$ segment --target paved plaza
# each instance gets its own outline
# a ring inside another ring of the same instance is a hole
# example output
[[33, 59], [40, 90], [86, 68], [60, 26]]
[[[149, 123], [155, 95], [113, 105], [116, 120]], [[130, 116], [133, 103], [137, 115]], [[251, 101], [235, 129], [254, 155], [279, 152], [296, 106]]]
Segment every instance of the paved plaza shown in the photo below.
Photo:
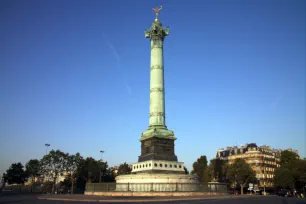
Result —
[[96, 196], [74, 195], [33, 195], [23, 196], [19, 195], [17, 196], [6, 196], [0, 197], [0, 204], [8, 204], [12, 203], [21, 204], [65, 204], [72, 203], [70, 204], [95, 203], [159, 203], [167, 203], [188, 204], [205, 203], [228, 204], [292, 204], [306, 204], [306, 199], [289, 198], [285, 198], [276, 196], [234, 196], [202, 197], [102, 197]]

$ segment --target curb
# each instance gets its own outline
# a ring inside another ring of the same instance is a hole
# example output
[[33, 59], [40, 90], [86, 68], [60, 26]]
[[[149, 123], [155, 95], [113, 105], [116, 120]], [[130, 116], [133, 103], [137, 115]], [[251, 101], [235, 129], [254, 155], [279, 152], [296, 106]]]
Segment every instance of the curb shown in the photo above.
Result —
[[85, 199], [65, 198], [59, 198], [53, 197], [55, 198], [49, 197], [38, 197], [39, 200], [45, 200], [64, 201], [84, 202], [99, 202], [103, 203], [104, 202], [111, 203], [115, 203], [122, 202], [129, 203], [133, 202], [134, 203], [153, 202], [163, 202], [180, 201], [184, 201], [189, 200], [187, 201], [194, 200], [206, 200], [210, 199], [215, 200], [225, 199], [229, 199], [246, 198], [250, 196], [224, 196], [220, 197], [212, 196], [208, 196], [206, 197], [198, 197], [194, 198], [190, 197], [181, 198], [177, 198], [157, 199], [142, 199], [144, 200], [139, 199], [135, 200], [136, 199], [117, 199], [113, 200], [109, 199]]

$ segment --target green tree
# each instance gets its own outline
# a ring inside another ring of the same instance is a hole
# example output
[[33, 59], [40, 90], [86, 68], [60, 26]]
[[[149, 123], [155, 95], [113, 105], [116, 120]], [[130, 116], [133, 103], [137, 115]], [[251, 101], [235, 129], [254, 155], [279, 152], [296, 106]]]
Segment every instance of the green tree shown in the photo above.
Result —
[[295, 188], [299, 190], [304, 190], [305, 192], [306, 178], [306, 161], [304, 160], [299, 159], [298, 155], [296, 153], [286, 150], [281, 153], [281, 165], [280, 167], [276, 169], [274, 179], [275, 186], [279, 188], [284, 188], [291, 189]]
[[40, 176], [40, 170], [41, 164], [40, 166], [40, 161], [36, 159], [32, 159], [28, 161], [25, 167], [26, 167], [26, 172], [28, 176], [32, 178], [32, 183], [35, 184], [35, 180]]
[[69, 155], [68, 153], [67, 158], [66, 169], [69, 173], [69, 176], [71, 180], [71, 192], [73, 195], [74, 191], [74, 186], [76, 178], [76, 174], [78, 167], [82, 164], [84, 160], [80, 153], [76, 153], [75, 155]]
[[304, 188], [306, 184], [306, 161], [304, 160], [296, 160], [292, 162], [287, 164], [280, 168], [282, 169], [286, 169], [290, 171], [294, 179], [294, 187], [297, 189], [304, 189]]
[[295, 153], [287, 150], [285, 150], [281, 152], [280, 163], [281, 166], [286, 164], [291, 163], [297, 160], [299, 160], [299, 156]]
[[76, 176], [84, 178], [90, 183], [92, 182], [96, 182], [99, 180], [100, 170], [100, 165], [98, 161], [91, 157], [87, 157], [84, 161], [82, 161], [80, 165], [79, 165], [77, 169]]
[[185, 175], [186, 173], [188, 176], [189, 172], [188, 169], [186, 169], [188, 168], [184, 166]]
[[225, 182], [226, 180], [226, 171], [225, 164], [226, 166], [226, 161], [222, 160], [218, 158], [216, 159], [212, 159], [208, 167], [209, 177], [212, 181], [213, 180], [221, 182]]
[[276, 187], [278, 187], [288, 189], [293, 189], [295, 184], [295, 182], [294, 177], [292, 173], [289, 169], [283, 167], [281, 168], [277, 168], [275, 171], [274, 183]]
[[95, 183], [99, 182], [100, 173], [100, 169], [101, 169], [102, 181], [108, 182], [112, 182], [116, 179], [114, 179], [114, 175], [112, 171], [108, 166], [107, 162], [104, 162], [98, 161], [91, 157], [87, 157], [86, 159], [82, 161], [78, 168], [77, 167], [76, 176], [79, 177], [84, 178], [87, 182], [92, 183], [90, 182]]
[[41, 172], [47, 177], [52, 178], [53, 182], [52, 189], [52, 193], [55, 193], [55, 188], [56, 180], [60, 175], [64, 175], [65, 171], [67, 167], [67, 160], [68, 154], [65, 153], [59, 150], [51, 150], [50, 152], [41, 159]]
[[231, 183], [238, 184], [240, 185], [241, 190], [241, 194], [243, 194], [243, 189], [247, 183], [251, 182], [256, 181], [256, 174], [249, 164], [247, 164], [244, 160], [239, 158], [240, 159], [236, 159], [233, 164], [229, 165], [227, 175], [227, 177]]
[[130, 174], [132, 170], [131, 167], [126, 163], [122, 163], [124, 164], [120, 164], [118, 170], [117, 175], [121, 175]]
[[18, 163], [13, 163], [7, 171], [6, 170], [7, 182], [10, 184], [24, 184], [25, 180], [26, 182], [27, 175], [22, 164], [20, 162]]
[[203, 155], [199, 157], [196, 162], [193, 163], [193, 169], [191, 173], [192, 174], [196, 174], [199, 178], [201, 183], [203, 183], [208, 182], [209, 178], [209, 176], [207, 174], [207, 159], [205, 155], [203, 157]]

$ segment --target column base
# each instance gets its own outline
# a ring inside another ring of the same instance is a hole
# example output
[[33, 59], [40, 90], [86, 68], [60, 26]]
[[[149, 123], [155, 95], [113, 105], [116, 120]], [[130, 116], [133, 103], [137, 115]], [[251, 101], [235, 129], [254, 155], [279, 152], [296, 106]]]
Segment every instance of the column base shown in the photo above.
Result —
[[146, 140], [153, 137], [176, 140], [176, 138], [174, 136], [174, 131], [168, 130], [166, 126], [149, 126], [147, 130], [143, 132], [141, 138], [139, 140], [141, 141]]

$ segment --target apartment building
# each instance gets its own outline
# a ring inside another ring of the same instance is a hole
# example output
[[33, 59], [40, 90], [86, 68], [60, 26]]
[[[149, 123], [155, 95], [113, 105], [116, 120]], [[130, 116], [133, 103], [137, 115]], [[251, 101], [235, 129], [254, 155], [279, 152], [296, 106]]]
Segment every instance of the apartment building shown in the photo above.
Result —
[[[270, 148], [270, 146], [263, 145], [261, 146], [257, 146], [256, 143], [252, 143], [248, 144], [239, 146], [228, 147], [225, 149], [221, 149], [217, 151], [216, 157], [223, 160], [227, 160], [230, 164], [234, 162], [236, 158], [241, 158], [245, 160], [252, 168], [256, 173], [256, 177], [258, 181], [259, 188], [268, 187], [273, 187], [273, 181], [275, 169], [280, 166], [280, 155], [283, 150]], [[294, 152], [298, 154], [297, 150], [287, 149], [290, 151]]]

